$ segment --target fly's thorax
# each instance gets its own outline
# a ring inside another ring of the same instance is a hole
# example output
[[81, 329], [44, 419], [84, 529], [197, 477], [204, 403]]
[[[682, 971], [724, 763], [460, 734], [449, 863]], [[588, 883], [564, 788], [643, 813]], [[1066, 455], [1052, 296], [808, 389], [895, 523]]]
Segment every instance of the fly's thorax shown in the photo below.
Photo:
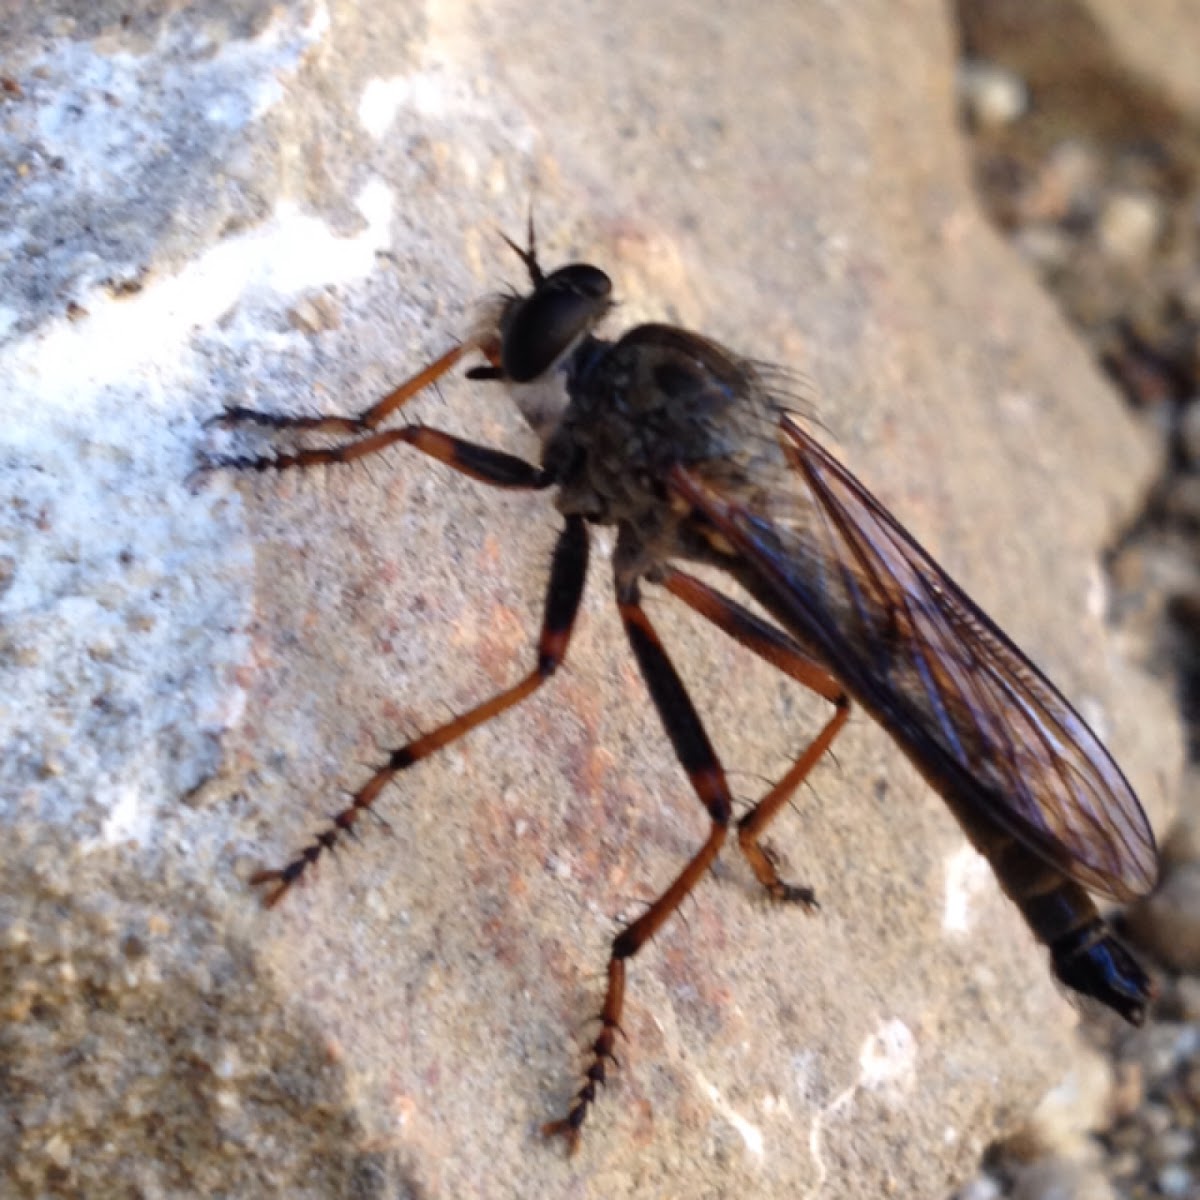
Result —
[[569, 400], [558, 427], [546, 445], [546, 465], [555, 471], [561, 485], [559, 505], [564, 512], [577, 512], [602, 523], [662, 524], [661, 510], [669, 506], [664, 480], [673, 466], [682, 465], [706, 474], [712, 468], [726, 476], [765, 454], [780, 456], [776, 441], [778, 409], [750, 366], [718, 345], [686, 331], [663, 325], [641, 325], [612, 344], [593, 341], [570, 361], [567, 377]]

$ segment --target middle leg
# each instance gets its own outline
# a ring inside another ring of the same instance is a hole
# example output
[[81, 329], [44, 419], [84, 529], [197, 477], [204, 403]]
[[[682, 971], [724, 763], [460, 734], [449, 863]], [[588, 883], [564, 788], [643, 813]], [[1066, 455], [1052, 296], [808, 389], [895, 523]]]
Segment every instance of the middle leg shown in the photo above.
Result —
[[612, 942], [607, 972], [607, 988], [600, 1016], [601, 1029], [591, 1046], [591, 1062], [567, 1115], [542, 1127], [546, 1136], [564, 1135], [572, 1153], [577, 1147], [581, 1128], [599, 1086], [606, 1082], [607, 1063], [615, 1058], [613, 1051], [623, 1009], [626, 973], [625, 962], [640, 950], [658, 931], [713, 864], [726, 837], [732, 811], [732, 799], [723, 769], [681, 680], [642, 607], [637, 583], [618, 580], [617, 603], [628, 638], [652, 699], [679, 760], [712, 822], [707, 840], [671, 884], [639, 918], [624, 928]]
[[789, 884], [780, 878], [773, 855], [759, 840], [769, 824], [831, 746], [850, 716], [851, 703], [844, 689], [829, 671], [807, 655], [791, 637], [696, 577], [665, 564], [657, 567], [650, 577], [737, 642], [834, 705], [834, 713], [785, 774], [738, 822], [738, 844], [762, 885], [775, 900], [799, 903], [809, 910], [817, 907], [812, 889]]

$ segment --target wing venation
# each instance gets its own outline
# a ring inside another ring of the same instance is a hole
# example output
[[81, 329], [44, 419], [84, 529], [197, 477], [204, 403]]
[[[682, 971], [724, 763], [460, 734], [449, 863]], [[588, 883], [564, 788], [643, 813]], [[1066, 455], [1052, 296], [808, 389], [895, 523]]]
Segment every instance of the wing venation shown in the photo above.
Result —
[[1106, 750], [1066, 699], [862, 485], [786, 415], [780, 421], [781, 445], [801, 487], [792, 495], [770, 498], [770, 512], [752, 512], [695, 469], [675, 468], [670, 484], [724, 533], [794, 618], [798, 635], [819, 653], [840, 680], [887, 727], [928, 777], [969, 780], [969, 801], [987, 805], [990, 815], [1058, 868], [1091, 889], [1126, 901], [1153, 888], [1158, 858], [1152, 832], [1135, 794]]

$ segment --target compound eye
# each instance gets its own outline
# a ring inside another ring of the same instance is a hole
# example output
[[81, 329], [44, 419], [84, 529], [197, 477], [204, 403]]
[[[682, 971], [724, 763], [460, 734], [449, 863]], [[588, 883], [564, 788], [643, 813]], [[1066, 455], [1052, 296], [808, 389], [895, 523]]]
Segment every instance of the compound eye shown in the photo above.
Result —
[[530, 382], [548, 370], [564, 351], [595, 324], [609, 306], [612, 289], [611, 280], [604, 272], [588, 264], [578, 263], [561, 268], [548, 275], [510, 314], [503, 332], [501, 363], [505, 377], [515, 382]]

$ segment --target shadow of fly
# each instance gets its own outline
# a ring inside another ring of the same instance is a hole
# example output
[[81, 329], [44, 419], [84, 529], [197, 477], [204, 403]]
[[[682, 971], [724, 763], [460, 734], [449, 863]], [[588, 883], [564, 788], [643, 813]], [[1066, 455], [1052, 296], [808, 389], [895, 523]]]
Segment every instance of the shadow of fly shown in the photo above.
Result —
[[[566, 653], [586, 578], [590, 525], [615, 525], [614, 581], [617, 607], [638, 666], [680, 764], [712, 822], [706, 841], [646, 912], [619, 932], [610, 946], [606, 993], [583, 1081], [563, 1117], [543, 1127], [576, 1149], [582, 1124], [609, 1072], [624, 1004], [627, 961], [653, 937], [713, 864], [733, 823], [731, 793], [721, 761], [642, 603], [642, 583], [660, 586], [736, 642], [828, 701], [833, 713], [795, 763], [736, 824], [737, 842], [762, 887], [777, 901], [816, 910], [812, 889], [786, 882], [759, 838], [831, 745], [857, 702], [884, 728], [950, 808], [1050, 956], [1055, 974], [1065, 985], [1140, 1024], [1154, 989], [1140, 966], [1114, 937], [1088, 892], [1127, 902], [1154, 887], [1158, 862], [1152, 831], [1133, 791], [1101, 743], [1065, 698], [859, 482], [795, 421], [777, 374], [692, 332], [661, 324], [640, 325], [611, 342], [593, 332], [613, 302], [611, 279], [592, 264], [575, 263], [546, 274], [538, 263], [531, 220], [526, 250], [508, 242], [525, 263], [531, 290], [492, 299], [469, 336], [358, 416], [282, 417], [235, 406], [220, 420], [302, 435], [332, 435], [320, 446], [224, 460], [217, 465], [261, 471], [346, 464], [403, 443], [482, 483], [509, 490], [556, 490], [556, 506], [566, 521], [554, 550], [535, 665], [517, 684], [395, 750], [324, 829], [287, 864], [252, 876], [272, 907], [319, 859], [350, 833], [397, 775], [529, 697], [556, 672]], [[469, 354], [482, 356], [467, 377], [504, 384], [543, 443], [539, 466], [418, 423], [384, 429], [385, 421]], [[731, 575], [772, 619], [763, 618], [679, 566], [704, 563]]]

